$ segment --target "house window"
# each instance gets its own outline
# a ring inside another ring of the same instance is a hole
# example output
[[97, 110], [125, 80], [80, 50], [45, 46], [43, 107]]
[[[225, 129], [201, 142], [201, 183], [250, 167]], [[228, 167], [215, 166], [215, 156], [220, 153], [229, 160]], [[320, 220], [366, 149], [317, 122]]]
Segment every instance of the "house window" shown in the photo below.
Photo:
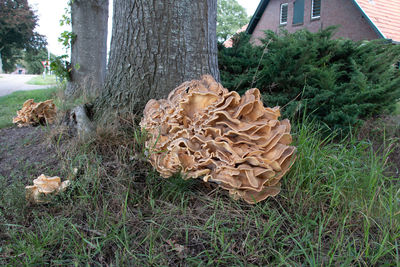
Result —
[[285, 4], [281, 4], [280, 13], [280, 23], [281, 25], [285, 25], [287, 24], [288, 14], [288, 5], [286, 2]]
[[321, 0], [312, 0], [311, 18], [311, 19], [315, 19], [320, 18], [321, 10]]

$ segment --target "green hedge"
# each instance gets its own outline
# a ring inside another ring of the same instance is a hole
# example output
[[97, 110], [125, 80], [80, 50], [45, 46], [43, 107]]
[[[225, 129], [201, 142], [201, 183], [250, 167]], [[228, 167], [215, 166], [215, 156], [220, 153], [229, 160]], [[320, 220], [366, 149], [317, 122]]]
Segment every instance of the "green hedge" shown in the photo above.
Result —
[[400, 46], [392, 44], [385, 40], [380, 40], [357, 42], [341, 39], [331, 39], [336, 29], [331, 27], [316, 33], [311, 33], [305, 30], [298, 31], [292, 34], [285, 32], [279, 35], [267, 30], [262, 46], [252, 46], [249, 41], [249, 36], [242, 34], [235, 37], [233, 48], [219, 47], [219, 60], [222, 82], [225, 87], [242, 92], [252, 87], [259, 88], [263, 94], [266, 105], [271, 106], [277, 105], [283, 107], [284, 116], [297, 116], [306, 110], [314, 118], [333, 129], [347, 130], [358, 123], [375, 115], [392, 112], [400, 96], [400, 72], [394, 64], [400, 60]]

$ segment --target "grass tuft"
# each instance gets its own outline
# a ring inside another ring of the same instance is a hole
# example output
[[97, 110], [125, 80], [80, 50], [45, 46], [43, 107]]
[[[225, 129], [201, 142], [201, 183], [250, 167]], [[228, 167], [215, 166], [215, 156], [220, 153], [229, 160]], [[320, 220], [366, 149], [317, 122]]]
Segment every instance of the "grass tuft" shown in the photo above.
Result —
[[34, 85], [54, 85], [57, 83], [56, 76], [52, 75], [46, 75], [43, 79], [43, 76], [42, 75], [38, 75], [30, 79], [27, 83], [27, 84]]

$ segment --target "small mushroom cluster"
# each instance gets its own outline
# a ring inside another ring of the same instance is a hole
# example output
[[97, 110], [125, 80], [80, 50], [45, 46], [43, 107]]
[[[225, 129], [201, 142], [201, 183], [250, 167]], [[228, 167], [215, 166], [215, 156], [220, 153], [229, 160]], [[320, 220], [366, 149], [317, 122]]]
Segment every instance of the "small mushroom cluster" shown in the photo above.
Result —
[[294, 160], [295, 147], [291, 146], [292, 138], [290, 134], [291, 125], [288, 120], [279, 121], [280, 114], [279, 107], [271, 108], [265, 108], [260, 98], [260, 93], [258, 89], [250, 89], [242, 97], [235, 91], [230, 92], [210, 76], [206, 75], [200, 80], [185, 82], [170, 93], [167, 99], [156, 100], [152, 99], [146, 105], [141, 123], [141, 127], [149, 132], [151, 136], [146, 145], [155, 149], [150, 152], [149, 159], [151, 163], [163, 177], [167, 178], [177, 172], [182, 171], [186, 178], [194, 178], [203, 177], [204, 181], [216, 182], [221, 187], [228, 190], [234, 199], [241, 198], [250, 203], [255, 203], [276, 195], [280, 192], [280, 179], [290, 168]]
[[61, 178], [57, 176], [51, 177], [45, 176], [47, 175], [41, 174], [37, 179], [33, 180], [33, 186], [26, 186], [26, 198], [29, 202], [36, 203], [46, 203], [46, 200], [43, 200], [42, 196], [63, 191], [70, 185], [70, 180], [67, 180], [61, 183]]
[[35, 103], [33, 99], [28, 99], [30, 100], [25, 101], [21, 110], [17, 111], [17, 116], [13, 118], [13, 123], [17, 123], [19, 127], [31, 125], [44, 124], [48, 124], [53, 123], [56, 117], [56, 109], [55, 105], [52, 100], [47, 100], [43, 102]]

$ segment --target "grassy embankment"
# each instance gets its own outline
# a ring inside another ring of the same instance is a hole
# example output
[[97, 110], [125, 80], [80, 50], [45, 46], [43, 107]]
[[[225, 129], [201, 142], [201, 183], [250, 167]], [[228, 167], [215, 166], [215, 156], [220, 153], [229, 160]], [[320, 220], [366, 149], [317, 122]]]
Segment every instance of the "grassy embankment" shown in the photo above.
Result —
[[56, 76], [54, 75], [46, 75], [44, 79], [42, 75], [39, 75], [32, 78], [32, 79], [27, 82], [27, 84], [34, 85], [55, 85], [56, 83]]
[[17, 110], [21, 109], [23, 103], [28, 99], [34, 99], [35, 102], [40, 102], [49, 99], [53, 98], [56, 91], [56, 87], [52, 87], [52, 88], [36, 90], [28, 91], [20, 91], [12, 93], [12, 94], [0, 97], [0, 128], [4, 128], [12, 125], [12, 118], [16, 116]]
[[318, 126], [309, 122], [300, 124], [293, 123], [294, 145], [298, 148], [297, 159], [290, 173], [282, 179], [282, 192], [276, 197], [254, 205], [250, 205], [230, 199], [225, 191], [212, 186], [208, 187], [199, 180], [183, 181], [179, 175], [169, 179], [162, 179], [142, 158], [145, 151], [142, 134], [133, 126], [129, 132], [122, 132], [114, 127], [103, 126], [94, 140], [90, 142], [65, 141], [62, 134], [56, 135], [54, 144], [63, 162], [63, 169], [53, 171], [63, 178], [71, 176], [74, 168], [78, 168], [78, 174], [67, 191], [53, 198], [50, 204], [29, 207], [24, 200], [24, 186], [31, 183], [31, 178], [11, 177], [13, 181], [0, 176], [0, 256], [0, 264], [21, 265], [86, 265], [133, 265], [140, 266], [161, 265], [256, 266], [280, 266], [295, 265], [320, 266], [339, 265], [376, 266], [380, 265], [397, 266], [400, 259], [400, 186], [399, 179], [386, 174], [387, 156], [392, 146], [386, 142], [381, 153], [376, 153], [368, 140], [357, 141], [353, 135], [340, 142], [334, 141], [334, 136], [322, 137]]

